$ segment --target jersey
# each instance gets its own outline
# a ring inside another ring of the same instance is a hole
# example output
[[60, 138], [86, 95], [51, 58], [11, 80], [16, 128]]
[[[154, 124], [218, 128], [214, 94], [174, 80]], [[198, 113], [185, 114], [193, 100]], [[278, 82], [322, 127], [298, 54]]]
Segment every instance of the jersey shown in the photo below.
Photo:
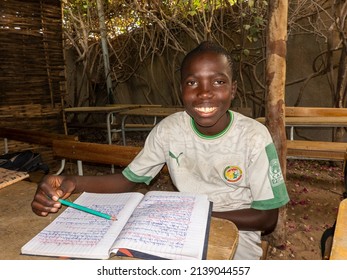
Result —
[[[203, 135], [197, 130], [193, 119], [185, 112], [179, 112], [171, 115], [162, 120], [148, 135], [144, 147], [132, 162], [123, 171], [123, 175], [130, 181], [149, 184], [162, 168], [165, 163], [168, 168], [172, 182], [179, 191], [206, 194], [213, 203], [213, 211], [226, 211], [249, 208], [264, 210], [278, 208], [286, 204], [289, 200], [276, 151], [271, 137], [266, 127], [259, 122], [235, 112], [229, 111], [231, 119], [229, 125], [223, 131], [216, 135], [210, 136]], [[258, 245], [260, 241], [260, 232], [240, 232], [239, 247], [243, 246], [254, 253], [255, 258], [262, 255], [261, 249]], [[240, 256], [240, 258], [253, 258], [253, 256]]]

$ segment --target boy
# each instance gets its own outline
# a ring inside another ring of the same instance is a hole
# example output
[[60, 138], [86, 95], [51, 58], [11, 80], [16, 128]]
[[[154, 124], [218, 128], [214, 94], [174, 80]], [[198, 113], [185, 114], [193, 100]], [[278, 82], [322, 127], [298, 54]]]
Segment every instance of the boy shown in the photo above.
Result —
[[179, 191], [199, 193], [206, 193], [213, 204], [213, 216], [227, 219], [233, 221], [239, 229], [239, 240], [234, 259], [259, 259], [263, 252], [259, 245], [262, 231], [271, 232], [276, 226], [278, 215], [278, 208], [286, 204], [289, 200], [280, 167], [276, 151], [269, 133], [265, 126], [250, 118], [229, 110], [231, 103], [235, 96], [237, 87], [232, 74], [233, 67], [230, 55], [222, 48], [210, 42], [204, 42], [185, 56], [181, 68], [181, 82], [182, 100], [186, 111], [171, 115], [160, 122], [148, 135], [144, 147], [137, 157], [119, 174], [100, 176], [46, 176], [39, 185], [31, 206], [35, 213], [42, 216], [57, 212], [62, 205], [56, 200], [60, 197], [67, 198], [70, 194], [83, 191], [92, 192], [120, 192], [131, 191], [136, 183], [144, 183], [149, 184], [166, 163], [173, 182]]

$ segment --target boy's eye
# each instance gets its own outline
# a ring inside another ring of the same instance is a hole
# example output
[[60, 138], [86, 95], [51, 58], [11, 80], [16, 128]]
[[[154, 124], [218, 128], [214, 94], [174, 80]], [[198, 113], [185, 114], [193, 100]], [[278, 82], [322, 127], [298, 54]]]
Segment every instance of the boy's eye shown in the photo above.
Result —
[[213, 83], [217, 85], [222, 85], [226, 83], [222, 80], [217, 80]]
[[187, 85], [192, 86], [197, 84], [197, 82], [195, 81], [189, 81], [188, 80]]

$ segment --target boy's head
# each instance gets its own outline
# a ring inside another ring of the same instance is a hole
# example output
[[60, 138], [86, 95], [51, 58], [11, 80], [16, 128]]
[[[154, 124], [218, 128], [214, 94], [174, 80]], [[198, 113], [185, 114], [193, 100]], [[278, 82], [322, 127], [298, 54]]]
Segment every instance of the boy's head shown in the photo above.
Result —
[[204, 41], [201, 43], [195, 48], [186, 54], [181, 64], [181, 77], [182, 79], [183, 70], [188, 62], [194, 57], [202, 53], [207, 52], [212, 52], [224, 56], [227, 60], [228, 61], [232, 77], [233, 77], [233, 70], [234, 72], [233, 65], [233, 60], [229, 52], [224, 48], [217, 44], [210, 41]]
[[223, 48], [211, 42], [203, 42], [196, 48], [189, 52], [183, 60], [181, 67], [181, 83], [182, 99], [186, 112], [193, 118], [196, 130], [205, 135], [215, 135], [221, 133], [230, 123], [230, 114], [228, 113], [231, 103], [235, 96], [237, 87], [232, 74], [232, 60], [230, 54]]

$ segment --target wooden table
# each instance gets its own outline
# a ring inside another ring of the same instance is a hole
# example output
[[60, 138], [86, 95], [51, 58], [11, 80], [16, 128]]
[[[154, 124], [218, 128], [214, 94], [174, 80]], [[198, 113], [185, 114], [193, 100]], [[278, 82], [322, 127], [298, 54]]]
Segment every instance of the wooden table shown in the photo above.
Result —
[[[347, 127], [347, 116], [328, 116], [326, 117], [285, 117], [285, 125], [286, 127], [290, 127], [290, 140], [294, 140], [294, 127], [328, 127], [332, 128], [339, 127]], [[261, 118], [257, 118], [256, 120], [264, 124], [265, 123], [265, 119], [266, 118], [262, 117]]]
[[160, 105], [134, 104], [110, 104], [106, 106], [86, 107], [77, 107], [65, 108], [64, 111], [66, 113], [74, 113], [81, 114], [79, 113], [96, 114], [106, 114], [107, 139], [109, 144], [112, 144], [112, 132], [120, 132], [120, 129], [112, 130], [111, 127], [114, 122], [114, 117], [118, 114], [123, 111], [128, 111], [129, 109], [133, 109], [137, 108], [137, 109], [146, 111], [147, 110], [155, 110], [162, 107]]
[[122, 111], [125, 110], [133, 108], [137, 108], [141, 106], [142, 105], [136, 104], [113, 104], [111, 105], [106, 106], [86, 107], [78, 107], [66, 108], [65, 107], [64, 112], [68, 114], [70, 113], [79, 114], [83, 113], [92, 114], [106, 114], [106, 119], [107, 135], [108, 143], [112, 145], [112, 132], [111, 127], [113, 123], [115, 114], [117, 114]]
[[[121, 129], [122, 135], [123, 145], [126, 145], [126, 139], [125, 135], [126, 131], [150, 131], [158, 122], [158, 118], [163, 118], [177, 112], [184, 111], [184, 107], [156, 107], [158, 108], [152, 107], [153, 108], [139, 107], [141, 108], [136, 108], [123, 111], [118, 114], [122, 117]], [[136, 123], [127, 124], [126, 121], [129, 116], [136, 117], [149, 117], [153, 118], [153, 122], [150, 124], [134, 124]]]
[[[36, 184], [28, 181], [20, 181], [4, 188], [0, 190], [0, 233], [0, 242], [1, 246], [0, 255], [0, 260], [41, 260], [54, 259], [49, 257], [21, 255], [20, 252], [21, 247], [31, 239], [52, 221], [57, 215], [50, 215], [47, 217], [40, 217], [34, 214], [31, 210], [31, 202], [36, 189]], [[209, 238], [207, 258], [211, 260], [232, 259], [238, 242], [238, 231], [236, 227], [232, 222], [222, 219], [212, 218]]]
[[347, 260], [347, 199], [344, 199], [340, 204], [339, 208], [338, 213], [335, 231], [333, 239], [332, 248], [330, 258], [330, 260]]
[[[115, 116], [121, 112], [129, 109], [140, 108], [157, 108], [162, 106], [158, 105], [134, 104], [110, 104], [106, 106], [84, 107], [78, 107], [64, 108], [64, 112], [68, 114], [73, 114], [71, 113], [78, 114], [84, 113], [91, 114], [106, 114], [106, 119], [105, 119], [107, 131], [107, 136], [108, 144], [112, 145], [112, 132], [121, 132], [120, 128], [112, 129], [112, 125], [114, 122]], [[78, 174], [83, 176], [82, 165], [82, 161], [77, 161], [78, 169]], [[60, 174], [63, 170], [65, 165], [63, 165], [60, 169], [57, 174]], [[111, 168], [111, 172], [114, 173], [114, 167], [112, 164]], [[67, 126], [66, 129], [67, 131]]]

